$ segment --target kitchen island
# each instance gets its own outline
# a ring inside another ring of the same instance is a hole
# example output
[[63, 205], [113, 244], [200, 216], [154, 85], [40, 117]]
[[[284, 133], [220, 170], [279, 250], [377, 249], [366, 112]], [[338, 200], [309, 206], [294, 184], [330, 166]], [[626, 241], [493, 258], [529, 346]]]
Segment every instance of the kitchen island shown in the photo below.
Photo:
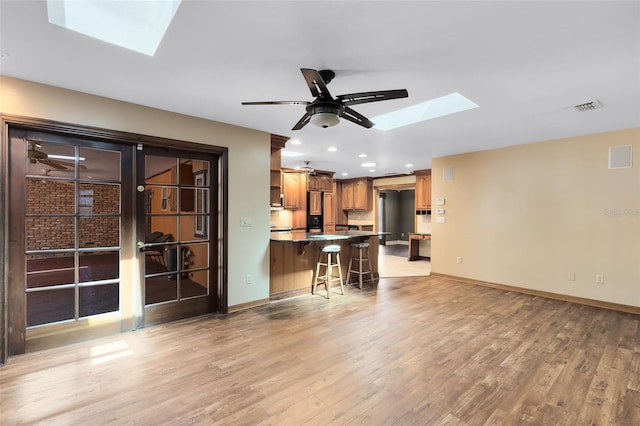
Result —
[[348, 266], [351, 250], [350, 244], [358, 242], [370, 242], [370, 263], [374, 277], [378, 278], [378, 239], [379, 233], [368, 231], [343, 231], [327, 233], [309, 233], [301, 231], [271, 233], [270, 242], [270, 299], [279, 299], [303, 294], [310, 293], [313, 281], [316, 266], [322, 247], [329, 244], [341, 245], [340, 256], [343, 278], [346, 279], [348, 271]]

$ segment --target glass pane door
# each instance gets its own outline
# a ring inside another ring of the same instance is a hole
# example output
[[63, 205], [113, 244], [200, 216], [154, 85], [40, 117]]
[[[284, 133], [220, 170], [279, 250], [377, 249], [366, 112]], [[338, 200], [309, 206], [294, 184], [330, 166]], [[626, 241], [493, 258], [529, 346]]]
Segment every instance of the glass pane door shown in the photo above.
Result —
[[121, 152], [112, 150], [83, 147], [77, 145], [49, 142], [47, 135], [35, 134], [25, 139], [27, 152], [26, 161], [25, 253], [26, 265], [26, 327], [36, 327], [64, 321], [75, 321], [95, 315], [120, 311], [121, 202], [122, 196], [121, 173]]
[[[171, 154], [146, 149], [144, 160], [144, 184], [137, 189], [144, 200], [144, 216], [139, 224], [145, 231], [144, 241], [139, 242], [140, 251], [144, 256], [144, 295], [146, 308], [179, 304], [193, 300], [193, 309], [188, 316], [196, 314], [205, 306], [203, 313], [210, 311], [212, 292], [210, 257], [210, 239], [209, 232], [211, 221], [210, 201], [211, 193], [211, 163], [208, 159], [194, 158], [187, 152]], [[179, 308], [182, 317], [189, 309]], [[171, 316], [169, 310], [174, 308], [168, 307], [166, 313]]]

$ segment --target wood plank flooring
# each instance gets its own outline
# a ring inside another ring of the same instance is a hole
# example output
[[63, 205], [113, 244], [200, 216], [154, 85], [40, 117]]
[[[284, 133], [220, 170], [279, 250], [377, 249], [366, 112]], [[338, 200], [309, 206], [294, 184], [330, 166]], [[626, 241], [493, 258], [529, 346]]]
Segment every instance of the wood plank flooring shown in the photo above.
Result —
[[467, 284], [440, 277], [382, 278], [377, 287], [346, 288], [346, 295], [328, 299], [309, 295], [223, 316], [200, 317], [56, 349], [14, 357], [0, 371], [0, 424], [17, 424], [260, 425], [455, 425], [640, 425], [640, 316]]

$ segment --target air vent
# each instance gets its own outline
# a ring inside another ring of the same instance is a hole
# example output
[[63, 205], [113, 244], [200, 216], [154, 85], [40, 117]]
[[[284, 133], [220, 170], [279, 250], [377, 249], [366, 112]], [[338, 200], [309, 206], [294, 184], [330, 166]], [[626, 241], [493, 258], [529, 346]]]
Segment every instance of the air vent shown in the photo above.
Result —
[[603, 107], [602, 103], [598, 100], [588, 102], [577, 105], [574, 106], [575, 109], [581, 112], [584, 112], [592, 110], [601, 108]]

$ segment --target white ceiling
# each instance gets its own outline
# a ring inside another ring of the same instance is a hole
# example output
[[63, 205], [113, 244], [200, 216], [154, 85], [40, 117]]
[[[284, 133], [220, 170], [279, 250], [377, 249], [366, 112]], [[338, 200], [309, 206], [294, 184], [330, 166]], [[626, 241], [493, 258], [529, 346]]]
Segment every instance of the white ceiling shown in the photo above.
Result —
[[[297, 166], [307, 159], [313, 167], [356, 176], [379, 176], [430, 167], [433, 157], [624, 128], [640, 126], [640, 2], [590, 1], [471, 1], [411, 2], [389, 1], [184, 1], [153, 58], [84, 36], [48, 23], [45, 1], [0, 1], [0, 49], [6, 56], [0, 60], [1, 74], [297, 138], [303, 144], [286, 148], [304, 154], [294, 159], [283, 157], [283, 166]], [[409, 98], [353, 106], [356, 111], [370, 117], [458, 91], [481, 107], [387, 132], [364, 128], [343, 120], [337, 127], [323, 129], [308, 125], [298, 132], [290, 130], [305, 111], [302, 105], [270, 106], [241, 106], [242, 101], [285, 100], [314, 100], [299, 68], [332, 69], [338, 74], [328, 87], [334, 96], [346, 93], [407, 88]], [[605, 108], [579, 113], [571, 106], [598, 99]], [[375, 173], [361, 167], [360, 152], [377, 164]], [[332, 145], [338, 152], [326, 151]]]

